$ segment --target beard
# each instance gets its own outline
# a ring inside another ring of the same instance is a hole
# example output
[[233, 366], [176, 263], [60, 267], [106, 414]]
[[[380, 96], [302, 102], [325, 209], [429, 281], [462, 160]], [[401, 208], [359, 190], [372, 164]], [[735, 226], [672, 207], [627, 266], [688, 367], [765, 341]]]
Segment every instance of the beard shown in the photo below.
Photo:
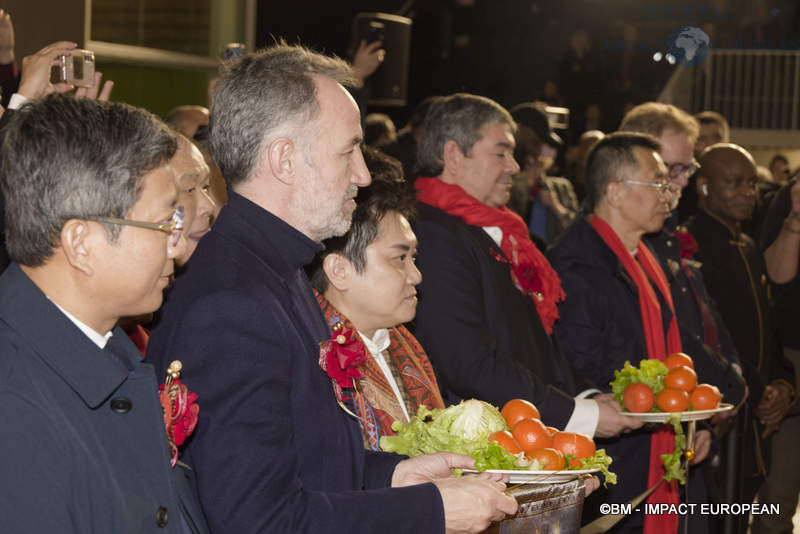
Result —
[[342, 200], [333, 206], [328, 198], [316, 191], [305, 191], [300, 196], [299, 201], [301, 205], [296, 208], [295, 212], [300, 214], [302, 228], [307, 229], [305, 233], [313, 240], [319, 242], [332, 237], [344, 235], [350, 228], [352, 222], [353, 210], [347, 203], [357, 195], [358, 188], [355, 184], [351, 184]]

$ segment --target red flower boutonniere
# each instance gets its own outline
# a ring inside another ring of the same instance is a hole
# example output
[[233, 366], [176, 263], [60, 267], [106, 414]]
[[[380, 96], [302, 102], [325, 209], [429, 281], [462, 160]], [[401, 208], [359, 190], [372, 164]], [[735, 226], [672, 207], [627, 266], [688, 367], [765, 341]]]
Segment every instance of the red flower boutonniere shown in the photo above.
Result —
[[333, 326], [331, 339], [320, 343], [320, 353], [319, 362], [320, 366], [333, 381], [336, 398], [340, 402], [350, 397], [344, 397], [343, 389], [355, 388], [355, 380], [365, 377], [360, 368], [366, 361], [366, 348], [356, 331], [344, 329], [340, 321]]
[[673, 236], [677, 239], [678, 243], [680, 256], [683, 259], [691, 260], [698, 249], [698, 244], [692, 234], [688, 232], [687, 228], [683, 226], [678, 226], [673, 234]]
[[178, 447], [182, 445], [195, 428], [198, 420], [199, 407], [195, 402], [197, 398], [196, 394], [188, 390], [187, 386], [181, 383], [179, 378], [182, 365], [180, 361], [176, 360], [170, 364], [165, 382], [159, 386], [159, 396], [164, 416], [164, 420], [171, 458], [171, 465], [175, 467], [178, 457]]

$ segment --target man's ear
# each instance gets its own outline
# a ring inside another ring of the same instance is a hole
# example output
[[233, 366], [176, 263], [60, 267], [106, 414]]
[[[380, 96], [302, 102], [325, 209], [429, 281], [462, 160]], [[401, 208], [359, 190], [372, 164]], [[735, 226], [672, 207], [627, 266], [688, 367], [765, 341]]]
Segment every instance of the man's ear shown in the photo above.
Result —
[[707, 197], [709, 193], [708, 188], [709, 183], [708, 178], [702, 175], [698, 175], [696, 181], [696, 185], [697, 193], [698, 197]]
[[444, 144], [443, 151], [443, 163], [444, 173], [450, 172], [451, 173], [457, 174], [463, 160], [466, 157], [458, 145], [454, 140], [449, 140]]
[[60, 246], [63, 254], [70, 266], [82, 272], [87, 276], [93, 276], [94, 268], [92, 260], [92, 253], [96, 248], [96, 239], [106, 239], [105, 232], [98, 224], [93, 228], [88, 221], [77, 219], [70, 219], [63, 226], [60, 235]]
[[605, 200], [608, 205], [615, 208], [619, 206], [622, 195], [624, 192], [622, 188], [626, 185], [620, 181], [612, 180], [607, 185], [605, 194], [601, 200]]
[[350, 282], [350, 278], [354, 271], [352, 263], [342, 255], [337, 253], [331, 253], [326, 256], [323, 261], [322, 268], [326, 275], [331, 286], [340, 292], [345, 291], [349, 288]]
[[289, 137], [280, 137], [271, 141], [266, 150], [266, 163], [270, 170], [273, 176], [283, 183], [288, 184], [293, 183], [295, 176], [295, 158], [300, 155], [296, 148], [295, 144]]

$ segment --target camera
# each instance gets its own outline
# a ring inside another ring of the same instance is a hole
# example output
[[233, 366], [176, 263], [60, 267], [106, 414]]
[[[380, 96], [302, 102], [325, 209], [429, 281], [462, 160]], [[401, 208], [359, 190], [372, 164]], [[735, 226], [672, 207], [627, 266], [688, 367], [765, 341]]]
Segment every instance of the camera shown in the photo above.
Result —
[[246, 45], [242, 43], [228, 43], [222, 51], [220, 55], [220, 60], [224, 63], [237, 60], [241, 58], [245, 54], [246, 50]]
[[95, 57], [94, 52], [88, 50], [76, 49], [69, 54], [60, 56], [56, 60], [59, 64], [51, 66], [51, 83], [64, 83], [74, 85], [80, 87], [90, 87], [94, 84], [95, 62]]

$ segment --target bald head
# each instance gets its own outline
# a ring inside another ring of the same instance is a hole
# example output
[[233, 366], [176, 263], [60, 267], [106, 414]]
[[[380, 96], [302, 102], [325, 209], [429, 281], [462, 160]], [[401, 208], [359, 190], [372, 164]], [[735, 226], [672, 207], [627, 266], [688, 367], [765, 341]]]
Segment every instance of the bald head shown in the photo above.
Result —
[[699, 161], [701, 168], [697, 183], [701, 207], [734, 230], [740, 222], [750, 218], [755, 204], [757, 176], [756, 165], [750, 153], [738, 145], [726, 143], [720, 143], [708, 147], [701, 153]]

